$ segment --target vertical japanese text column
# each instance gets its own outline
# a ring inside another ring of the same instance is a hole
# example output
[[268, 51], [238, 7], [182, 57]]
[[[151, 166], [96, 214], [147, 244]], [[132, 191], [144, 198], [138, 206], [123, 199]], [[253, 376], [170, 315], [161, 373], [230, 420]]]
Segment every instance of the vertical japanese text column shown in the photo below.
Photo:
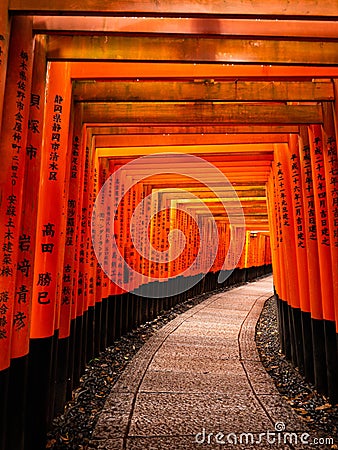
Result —
[[[74, 150], [77, 154], [77, 133], [80, 132], [79, 141], [79, 159], [77, 163], [81, 169], [81, 173], [77, 172], [79, 190], [78, 191], [75, 224], [75, 230], [73, 242], [74, 250], [74, 258], [71, 266], [64, 261], [64, 275], [63, 282], [71, 283], [72, 289], [71, 295], [72, 299], [71, 304], [71, 325], [70, 334], [71, 338], [70, 347], [70, 359], [67, 395], [70, 399], [72, 390], [78, 383], [80, 376], [81, 368], [82, 346], [83, 312], [82, 281], [82, 273], [80, 270], [80, 259], [82, 232], [82, 211], [84, 191], [86, 187], [85, 180], [87, 180], [88, 162], [87, 132], [85, 126], [78, 130], [78, 119], [76, 119], [75, 135], [73, 137], [76, 143]], [[81, 118], [82, 122], [82, 107], [75, 103], [74, 110], [74, 117], [78, 114]], [[76, 175], [71, 169], [70, 178]], [[66, 236], [66, 252], [68, 246]], [[69, 275], [71, 279], [69, 282]]]
[[[7, 414], [5, 410], [6, 406], [8, 371], [10, 364], [12, 331], [14, 316], [15, 285], [18, 268], [18, 257], [21, 217], [22, 198], [25, 163], [25, 149], [26, 145], [31, 83], [33, 41], [32, 34], [32, 18], [14, 18], [12, 25], [12, 32], [9, 50], [5, 95], [6, 113], [3, 117], [0, 142], [0, 158], [1, 162], [0, 181], [0, 286], [0, 394], [2, 399], [0, 409], [0, 426], [5, 428], [4, 424]], [[24, 261], [21, 266], [23, 271], [25, 265]], [[5, 431], [0, 435], [5, 437]]]
[[74, 318], [72, 315], [72, 306], [76, 300], [73, 294], [73, 289], [76, 277], [75, 258], [75, 247], [80, 214], [79, 207], [83, 176], [83, 170], [84, 159], [81, 147], [82, 113], [82, 105], [76, 104], [72, 109], [69, 137], [66, 180], [68, 179], [68, 192], [66, 192], [66, 208], [65, 247], [63, 263], [63, 271], [61, 283], [60, 319], [59, 326], [58, 356], [55, 413], [60, 412], [66, 400], [67, 386], [67, 378], [73, 378], [74, 340]]
[[[332, 362], [330, 370], [333, 379], [337, 379], [338, 375], [337, 330], [338, 332], [338, 164], [336, 135], [334, 121], [334, 112], [332, 103], [323, 102], [323, 147], [324, 165], [326, 185], [326, 192], [327, 208], [328, 212], [327, 219], [329, 227], [330, 245], [332, 276], [332, 283], [333, 297], [335, 316], [335, 328], [332, 322], [330, 326], [330, 336], [328, 336], [330, 348], [328, 350], [332, 356]], [[338, 400], [338, 387], [337, 383], [332, 383], [331, 387], [330, 398], [335, 404]]]
[[323, 104], [323, 112], [324, 122], [323, 126], [324, 130], [324, 159], [327, 197], [328, 205], [328, 217], [330, 232], [330, 243], [333, 283], [333, 288], [335, 303], [336, 332], [338, 333], [338, 268], [337, 264], [338, 258], [338, 172], [337, 137], [338, 128], [335, 129], [333, 104], [328, 102]]
[[324, 148], [322, 128], [320, 125], [312, 125], [308, 128], [313, 182], [314, 203], [315, 215], [315, 222], [318, 239], [319, 273], [317, 277], [321, 287], [324, 327], [326, 361], [327, 383], [327, 389], [325, 386], [323, 391], [327, 394], [334, 392], [336, 383], [332, 370], [333, 365], [336, 364], [336, 355], [332, 351], [330, 341], [332, 332], [335, 332], [335, 318], [333, 294], [333, 283], [330, 244], [330, 232], [328, 214], [329, 216], [324, 157]]
[[307, 240], [306, 225], [304, 215], [305, 199], [302, 194], [302, 183], [301, 164], [299, 150], [299, 142], [298, 135], [293, 134], [289, 136], [289, 151], [288, 155], [289, 163], [289, 169], [291, 184], [292, 205], [294, 213], [294, 226], [296, 242], [296, 252], [297, 258], [296, 260], [298, 272], [299, 286], [300, 308], [300, 321], [303, 335], [302, 340], [304, 355], [304, 368], [305, 374], [309, 379], [313, 380], [313, 367], [312, 344], [311, 334], [310, 311], [310, 301], [307, 256]]
[[46, 70], [45, 36], [35, 37], [33, 68], [32, 87], [30, 97], [30, 109], [29, 113], [27, 143], [25, 150], [26, 155], [22, 211], [21, 229], [19, 238], [18, 261], [18, 268], [16, 280], [12, 343], [11, 348], [11, 370], [10, 389], [18, 397], [16, 403], [10, 402], [8, 416], [13, 428], [10, 438], [13, 440], [7, 444], [11, 448], [20, 448], [19, 440], [21, 435], [16, 431], [22, 428], [20, 421], [24, 422], [26, 415], [26, 394], [31, 313], [35, 248], [35, 238], [38, 202], [38, 193], [40, 178], [41, 150], [43, 132], [44, 102]]
[[326, 380], [324, 335], [323, 320], [322, 295], [320, 285], [318, 281], [319, 273], [319, 263], [316, 221], [313, 184], [314, 182], [311, 165], [311, 158], [308, 131], [306, 126], [300, 126], [300, 161], [301, 175], [302, 193], [304, 204], [304, 230], [306, 234], [307, 267], [308, 271], [309, 297], [311, 321], [312, 347], [314, 370], [314, 381], [316, 386], [321, 390], [325, 390]]
[[47, 74], [47, 90], [45, 110], [38, 210], [36, 232], [36, 245], [34, 269], [34, 281], [32, 299], [31, 346], [29, 366], [30, 384], [29, 418], [30, 444], [37, 446], [42, 445], [54, 398], [50, 396], [53, 380], [53, 363], [56, 353], [63, 269], [66, 218], [64, 197], [67, 160], [68, 131], [70, 110], [71, 88], [69, 69], [69, 64], [55, 63], [48, 63]]

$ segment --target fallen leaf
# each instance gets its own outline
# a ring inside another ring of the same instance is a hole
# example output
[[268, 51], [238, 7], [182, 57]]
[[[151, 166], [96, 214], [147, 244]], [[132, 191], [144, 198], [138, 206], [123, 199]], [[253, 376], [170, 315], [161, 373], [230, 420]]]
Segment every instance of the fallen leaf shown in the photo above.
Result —
[[325, 404], [321, 406], [316, 407], [315, 410], [319, 411], [329, 409], [333, 406], [332, 405], [328, 403]]
[[307, 415], [308, 414], [308, 410], [307, 412], [304, 408], [295, 408], [295, 412], [296, 410], [299, 414], [303, 415]]

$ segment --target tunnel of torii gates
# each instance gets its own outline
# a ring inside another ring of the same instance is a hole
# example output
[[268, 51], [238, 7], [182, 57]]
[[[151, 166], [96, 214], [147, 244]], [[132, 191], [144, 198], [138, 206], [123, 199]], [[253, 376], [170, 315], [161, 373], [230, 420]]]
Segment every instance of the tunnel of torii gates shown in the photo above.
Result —
[[282, 351], [316, 388], [333, 402], [338, 402], [337, 332], [338, 328], [338, 192], [337, 133], [338, 53], [337, 2], [269, 0], [222, 1], [166, 0], [155, 2], [130, 1], [2, 0], [0, 6], [0, 159], [1, 163], [0, 226], [0, 398], [1, 450], [43, 449], [46, 430], [69, 398], [88, 362], [123, 333], [187, 298], [269, 273], [272, 265]]

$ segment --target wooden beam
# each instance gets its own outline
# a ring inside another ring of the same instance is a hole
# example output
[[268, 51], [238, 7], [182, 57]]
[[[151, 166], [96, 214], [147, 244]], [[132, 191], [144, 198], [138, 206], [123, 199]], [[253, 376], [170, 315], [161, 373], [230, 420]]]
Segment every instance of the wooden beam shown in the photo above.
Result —
[[[259, 230], [264, 229], [269, 230], [268, 217], [261, 217], [263, 218], [257, 220], [246, 217], [245, 220], [245, 229], [249, 231], [250, 230]], [[229, 221], [224, 218], [224, 217], [220, 215], [221, 216], [214, 216], [214, 220], [220, 222], [229, 223]], [[233, 220], [232, 221], [232, 225], [236, 225]], [[239, 221], [239, 226], [241, 226], [241, 224]]]
[[[238, 162], [214, 162], [213, 166], [218, 168], [221, 172], [233, 174], [241, 174], [246, 175], [249, 173], [254, 173], [269, 174], [271, 170], [271, 163], [267, 163], [261, 162], [255, 164], [251, 161], [243, 161], [242, 163]], [[137, 169], [127, 168], [127, 175], [140, 174], [145, 174], [149, 173], [149, 164], [144, 167], [137, 166]], [[193, 176], [191, 170], [191, 163], [186, 165], [180, 164], [178, 170], [185, 170], [187, 174]], [[197, 164], [193, 167], [197, 169], [205, 170], [205, 164], [201, 164], [199, 167]], [[163, 169], [164, 173], [166, 173], [162, 166], [157, 169], [161, 174]], [[176, 178], [176, 173], [168, 176]], [[212, 174], [213, 180], [216, 174]], [[180, 178], [180, 174], [181, 173], [177, 174], [178, 178]], [[153, 165], [151, 169], [154, 169]]]
[[[264, 186], [257, 184], [247, 183], [249, 184], [237, 185], [235, 189], [235, 190], [243, 192], [243, 195], [250, 195], [246, 193], [253, 190], [258, 193], [254, 196], [259, 196], [263, 194], [264, 194], [265, 197], [266, 191], [265, 186]], [[208, 188], [204, 186], [199, 186], [201, 187], [194, 187], [190, 188], [191, 192], [210, 192]], [[234, 188], [232, 187], [224, 187], [221, 191], [231, 190]]]
[[157, 123], [166, 123], [203, 124], [207, 123], [212, 124], [276, 124], [280, 123], [287, 124], [313, 124], [322, 122], [322, 110], [320, 105], [286, 105], [282, 104], [274, 105], [233, 104], [219, 103], [168, 103], [164, 102], [158, 103], [121, 103], [85, 103], [84, 108], [83, 122], [92, 123], [112, 122], [119, 123], [144, 123], [148, 122]]
[[77, 81], [73, 83], [73, 93], [75, 101], [112, 101], [116, 102], [131, 101], [220, 101], [224, 102], [267, 101], [326, 101], [334, 99], [333, 85], [331, 82], [279, 81], [219, 81], [212, 79], [198, 79], [193, 81], [125, 81], [114, 82], [110, 81]]
[[[266, 198], [266, 191], [265, 186], [255, 185], [257, 186], [251, 185], [244, 185], [240, 186], [236, 186], [235, 190], [238, 196], [247, 197], [249, 196], [254, 197], [262, 197]], [[208, 188], [204, 186], [197, 187], [191, 187], [188, 191], [197, 196], [201, 196], [201, 198], [205, 197], [210, 198], [216, 195]], [[157, 189], [160, 193], [165, 195], [168, 191], [169, 194], [177, 192], [176, 190], [170, 187]], [[227, 192], [232, 192], [233, 187], [224, 187], [221, 191], [223, 196]]]
[[300, 2], [291, 2], [287, 0], [236, 0], [229, 2], [222, 0], [184, 0], [160, 0], [153, 2], [142, 0], [59, 0], [55, 3], [48, 0], [9, 0], [9, 10], [13, 13], [37, 14], [42, 12], [55, 15], [97, 15], [104, 13], [104, 15], [141, 16], [147, 15], [154, 16], [176, 16], [180, 17], [229, 15], [234, 16], [248, 16], [252, 17], [267, 16], [281, 17], [298, 16], [327, 18], [338, 16], [338, 3], [334, 0], [329, 0], [323, 5], [322, 0], [304, 0]]
[[[223, 203], [229, 203], [233, 205], [233, 207], [239, 207], [239, 204], [234, 205], [234, 199], [229, 197], [227, 198], [211, 198], [195, 199], [188, 197], [184, 198], [184, 192], [183, 195], [178, 194], [177, 196], [169, 196], [168, 198], [176, 199], [178, 203], [184, 204], [188, 206], [191, 205], [196, 206], [201, 205], [201, 199], [203, 203], [211, 207], [221, 208]], [[267, 209], [266, 199], [259, 199], [259, 200], [251, 198], [241, 198], [240, 203], [248, 208], [251, 205], [258, 208], [263, 208]]]
[[[244, 218], [244, 222], [248, 218], [257, 218], [257, 216], [267, 215], [267, 209], [255, 209], [250, 212], [250, 207], [242, 207], [244, 208], [236, 209], [230, 208], [229, 215], [231, 215], [231, 219], [235, 218], [240, 218], [240, 217]], [[214, 216], [219, 216], [223, 215], [229, 221], [229, 217], [225, 209], [221, 209], [211, 208], [208, 207], [209, 209], [208, 215], [212, 214]], [[206, 208], [202, 206], [202, 207], [187, 206], [187, 211], [192, 212], [199, 215], [206, 215]]]
[[[209, 171], [215, 167], [227, 169], [234, 169], [234, 171], [247, 171], [246, 166], [249, 170], [256, 171], [270, 171], [273, 156], [270, 152], [265, 158], [254, 160], [255, 153], [250, 152], [248, 159], [245, 152], [242, 153], [241, 158], [237, 156], [232, 160], [232, 154], [228, 155], [212, 154], [211, 155], [205, 154], [201, 157], [195, 159], [192, 167], [191, 157], [187, 157], [181, 153], [177, 153], [174, 148], [171, 153], [160, 152], [155, 154], [151, 157], [145, 158], [132, 158], [126, 154], [127, 158], [120, 157], [114, 155], [114, 158], [109, 158], [115, 160], [116, 165], [123, 164], [130, 161], [134, 161], [132, 166], [126, 166], [127, 175], [131, 173], [144, 170], [149, 172], [149, 168], [159, 170], [161, 174], [165, 168], [176, 166], [180, 169], [186, 169], [190, 174], [192, 170], [194, 175], [196, 169], [203, 168], [207, 176], [210, 172], [213, 176], [216, 174]], [[212, 163], [208, 165], [205, 161]], [[194, 154], [191, 151], [188, 155]], [[173, 176], [176, 176], [175, 171]]]
[[[114, 78], [120, 80], [124, 78], [133, 79], [150, 78], [179, 79], [196, 79], [201, 78], [205, 79], [216, 78], [230, 79], [235, 80], [239, 78], [258, 78], [266, 80], [279, 78], [296, 79], [298, 78], [310, 80], [314, 78], [338, 78], [338, 66], [296, 66], [280, 65], [276, 66], [269, 64], [216, 64], [210, 63], [206, 64], [188, 63], [173, 63], [167, 64], [152, 62], [120, 62], [113, 62], [91, 61], [86, 64], [74, 61], [70, 63], [72, 79], [99, 79], [97, 78], [110, 79]], [[54, 64], [62, 64], [62, 62], [58, 63], [54, 61]]]
[[[264, 214], [267, 214], [267, 208], [259, 206], [255, 207], [254, 205], [241, 205], [237, 206], [230, 206], [229, 211], [236, 216], [244, 212], [244, 215], [253, 216]], [[214, 214], [223, 214], [221, 213], [227, 214], [223, 206], [214, 206], [206, 204], [210, 211]], [[197, 213], [203, 214], [205, 212], [205, 208], [199, 204], [196, 205], [183, 203], [189, 208]], [[182, 203], [178, 201], [177, 203]]]
[[269, 143], [282, 142], [287, 143], [289, 140], [289, 134], [283, 134], [202, 134], [162, 134], [153, 135], [155, 134], [132, 135], [95, 135], [95, 147], [106, 148], [124, 147], [155, 146], [179, 145], [181, 146], [194, 144], [199, 145], [229, 144], [246, 143]]
[[[194, 179], [180, 174], [176, 174], [175, 177], [171, 174], [170, 178], [168, 174], [160, 173], [160, 174], [151, 176], [148, 181], [148, 184], [157, 187], [182, 187], [201, 186], [202, 183]], [[222, 171], [231, 183], [237, 183], [250, 185], [250, 180], [254, 179], [255, 184], [266, 183], [271, 170], [264, 170], [264, 172], [254, 172], [246, 171], [242, 169], [241, 171], [236, 173]], [[203, 180], [207, 181], [211, 186], [220, 187], [220, 188], [224, 187], [224, 181], [220, 182], [215, 182], [215, 176], [214, 175], [204, 175]], [[150, 172], [148, 168], [148, 172], [144, 170], [144, 175]], [[145, 179], [142, 183], [146, 183]]]
[[[185, 188], [190, 190], [195, 189], [199, 190], [206, 187], [199, 182], [194, 180], [187, 180], [182, 177], [182, 182], [178, 187], [176, 180], [172, 180], [168, 179], [165, 186], [160, 183], [154, 182], [154, 179], [146, 179], [141, 183], [152, 186], [153, 189], [162, 189], [163, 187], [168, 188]], [[232, 186], [236, 191], [240, 187], [244, 187], [248, 189], [251, 187], [257, 188], [260, 187], [265, 189], [265, 181], [257, 181], [259, 180], [251, 181], [245, 180], [243, 181], [239, 181]], [[216, 186], [220, 189], [224, 188], [224, 183], [215, 183], [211, 186]]]
[[[237, 201], [230, 197], [226, 198], [207, 198], [199, 199], [201, 198], [193, 199], [195, 198], [184, 197], [184, 192], [183, 195], [171, 196], [167, 197], [170, 199], [176, 199], [178, 203], [184, 204], [188, 206], [192, 205], [195, 206], [201, 205], [201, 202], [211, 207], [222, 208], [222, 204], [229, 204], [234, 206], [232, 207], [240, 207], [240, 205]], [[241, 198], [240, 203], [246, 207], [250, 207], [250, 205], [254, 206], [258, 208], [263, 208], [267, 209], [266, 199], [261, 199]]]
[[[238, 216], [242, 214], [250, 216], [254, 216], [263, 214], [267, 214], [267, 208], [262, 207], [258, 206], [256, 207], [253, 205], [239, 205], [235, 207], [231, 205], [229, 208], [229, 213], [234, 214], [232, 215]], [[186, 205], [189, 209], [201, 214], [205, 213], [205, 207], [200, 203], [195, 205], [182, 203], [178, 201], [177, 203]], [[222, 206], [213, 206], [208, 204], [204, 204], [207, 206], [211, 213], [216, 214], [226, 214], [225, 208]]]
[[[177, 171], [185, 170], [186, 175], [182, 175], [179, 173], [175, 174], [171, 173], [165, 173], [165, 169], [156, 169], [157, 173], [159, 174], [149, 175], [149, 167], [143, 169], [139, 168], [135, 169], [128, 168], [127, 175], [131, 177], [135, 176], [139, 177], [142, 176], [145, 178], [150, 177], [152, 183], [163, 186], [170, 186], [170, 182], [175, 181], [176, 187], [180, 187], [182, 182], [191, 183], [193, 184], [197, 181], [193, 178], [198, 176], [197, 170], [205, 170], [205, 166], [203, 167], [194, 166], [195, 174], [190, 167], [182, 167], [180, 166]], [[229, 182], [238, 181], [246, 182], [251, 179], [253, 179], [266, 182], [271, 171], [271, 168], [261, 168], [245, 167], [235, 168], [217, 167], [227, 178]], [[215, 182], [215, 173], [211, 174], [204, 174], [203, 178], [203, 182], [207, 182], [212, 186]], [[153, 166], [152, 170], [154, 171], [155, 169]], [[224, 180], [222, 180], [223, 186], [224, 184]]]
[[[232, 185], [232, 189], [235, 189], [238, 197], [241, 197], [252, 194], [253, 196], [257, 197], [261, 195], [265, 196], [265, 191], [266, 180], [260, 181], [256, 180], [255, 184], [248, 182], [250, 181], [243, 182], [237, 181], [233, 181]], [[193, 180], [188, 181], [183, 179], [180, 182], [179, 188], [187, 190], [198, 196], [200, 192], [203, 192], [203, 189], [207, 189], [207, 195], [210, 197], [213, 193], [210, 189], [198, 182]], [[174, 180], [167, 180], [165, 185], [165, 187], [161, 181], [158, 183], [152, 178], [150, 179], [146, 179], [142, 181], [143, 185], [149, 186], [153, 190], [157, 190], [161, 191], [164, 190], [177, 189], [177, 182]], [[224, 182], [223, 185], [219, 185], [213, 184], [213, 188], [217, 188], [217, 192], [223, 192], [224, 190], [224, 195], [226, 195], [226, 189], [224, 189]], [[259, 192], [262, 190], [264, 191], [262, 194]]]
[[83, 61], [96, 60], [129, 61], [196, 62], [240, 63], [303, 65], [338, 65], [338, 42], [332, 41], [312, 41], [261, 39], [223, 39], [215, 37], [147, 36], [93, 35], [89, 36], [81, 35], [48, 35], [47, 58], [51, 60]]
[[138, 33], [183, 34], [196, 34], [230, 36], [289, 37], [328, 38], [335, 39], [338, 34], [338, 25], [337, 21], [295, 20], [270, 20], [262, 19], [258, 21], [250, 19], [198, 18], [181, 18], [178, 22], [177, 18], [165, 17], [98, 17], [50, 16], [34, 16], [33, 21], [33, 28], [35, 33], [62, 32], [110, 33], [111, 31], [123, 33]]
[[[244, 191], [242, 190], [236, 189], [236, 194], [241, 200], [249, 198], [254, 198], [260, 201], [266, 201], [265, 189], [258, 189], [254, 190], [254, 189]], [[196, 188], [192, 188], [187, 191], [194, 194], [197, 197], [201, 199], [209, 199], [216, 198], [216, 194], [209, 190], [204, 189], [204, 191], [202, 187], [200, 189]], [[161, 189], [155, 190], [164, 196], [168, 195], [169, 198], [179, 196], [184, 199], [184, 192], [180, 190], [180, 193], [177, 193], [177, 190], [170, 190], [170, 188], [165, 188]], [[221, 193], [225, 196], [227, 192], [233, 192], [225, 189]]]
[[[264, 224], [268, 224], [268, 214], [245, 214], [245, 215], [244, 221], [246, 229], [249, 224], [252, 227], [255, 223], [255, 229], [261, 229], [261, 228]], [[229, 223], [229, 219], [225, 213], [223, 214], [213, 216], [215, 220], [220, 220]], [[239, 225], [243, 224], [242, 223], [242, 214], [237, 217], [241, 220], [237, 221], [236, 220], [236, 214], [232, 215], [231, 223], [234, 225], [238, 224]]]
[[[170, 180], [163, 177], [158, 176], [156, 178], [152, 177], [148, 182], [143, 180], [143, 184], [147, 184], [154, 187], [172, 187], [189, 188], [193, 186], [198, 186], [202, 184], [192, 179], [188, 181], [183, 177], [180, 179]], [[237, 174], [226, 174], [229, 181], [236, 187], [236, 184], [244, 184], [248, 183], [248, 179], [252, 178], [254, 174], [248, 174], [244, 177]], [[265, 174], [256, 174], [254, 179], [256, 184], [260, 184], [265, 185], [269, 177]], [[225, 184], [216, 183], [211, 179], [207, 182], [209, 182], [210, 186], [217, 187], [221, 187]]]
[[168, 125], [168, 126], [156, 124], [132, 125], [117, 125], [100, 123], [100, 126], [88, 124], [86, 125], [93, 135], [111, 135], [115, 136], [122, 135], [132, 136], [133, 135], [145, 135], [149, 134], [154, 135], [168, 135], [172, 134], [193, 135], [204, 135], [221, 134], [226, 137], [226, 135], [265, 134], [299, 134], [299, 126], [285, 124], [283, 125], [244, 125], [240, 126], [232, 125], [197, 125], [193, 126], [185, 125]]
[[232, 144], [195, 145], [175, 146], [174, 145], [164, 146], [152, 146], [146, 147], [142, 146], [132, 147], [96, 147], [97, 156], [113, 159], [119, 159], [121, 162], [126, 163], [135, 159], [140, 156], [155, 154], [162, 154], [166, 160], [171, 153], [190, 154], [194, 154], [209, 161], [237, 160], [248, 159], [268, 161], [273, 161], [273, 144], [262, 143], [246, 144], [240, 144], [236, 143]]

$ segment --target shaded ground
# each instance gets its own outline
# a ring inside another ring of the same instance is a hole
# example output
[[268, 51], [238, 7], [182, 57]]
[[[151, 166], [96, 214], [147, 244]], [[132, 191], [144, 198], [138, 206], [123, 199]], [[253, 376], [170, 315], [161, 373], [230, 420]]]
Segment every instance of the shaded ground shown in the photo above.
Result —
[[326, 397], [317, 393], [316, 389], [304, 379], [302, 375], [285, 359], [280, 350], [277, 316], [277, 306], [275, 298], [270, 298], [265, 304], [256, 327], [256, 343], [263, 364], [269, 374], [272, 378], [278, 390], [282, 396], [304, 422], [314, 430], [324, 431], [328, 435], [332, 436], [335, 440], [336, 444], [331, 448], [338, 449], [338, 405], [331, 405]]

